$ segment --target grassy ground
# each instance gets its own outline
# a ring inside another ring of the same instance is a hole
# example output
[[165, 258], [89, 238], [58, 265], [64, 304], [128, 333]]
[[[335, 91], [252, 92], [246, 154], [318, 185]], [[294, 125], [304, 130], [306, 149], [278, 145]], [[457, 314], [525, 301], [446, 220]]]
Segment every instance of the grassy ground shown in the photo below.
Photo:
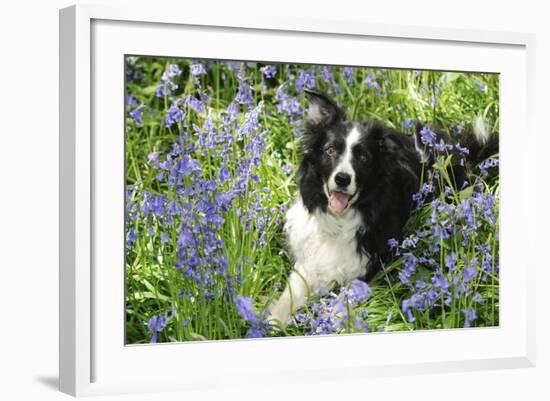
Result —
[[307, 104], [302, 89], [316, 87], [346, 106], [352, 119], [377, 118], [411, 135], [415, 120], [436, 123], [458, 137], [475, 114], [483, 116], [498, 132], [498, 75], [380, 69], [179, 60], [148, 57], [127, 58], [126, 85], [126, 203], [126, 337], [127, 343], [225, 339], [250, 337], [341, 333], [363, 331], [390, 331], [498, 325], [498, 155], [474, 169], [475, 183], [459, 192], [446, 189], [450, 177], [446, 176], [447, 149], [431, 147], [441, 160], [432, 172], [444, 193], [434, 201], [423, 201], [433, 188], [419, 187], [418, 207], [408, 223], [405, 241], [394, 245], [395, 259], [369, 288], [359, 282], [346, 289], [334, 288], [318, 292], [283, 331], [269, 328], [263, 308], [283, 289], [292, 265], [282, 233], [283, 215], [296, 191], [295, 170], [299, 157], [299, 140]]

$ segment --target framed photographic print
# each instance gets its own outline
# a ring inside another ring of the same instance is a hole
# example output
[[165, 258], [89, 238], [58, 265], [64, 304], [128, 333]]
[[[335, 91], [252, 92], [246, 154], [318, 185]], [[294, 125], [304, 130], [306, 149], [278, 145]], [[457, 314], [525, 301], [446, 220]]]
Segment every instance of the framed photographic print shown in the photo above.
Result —
[[524, 234], [533, 222], [533, 154], [519, 143], [532, 138], [533, 37], [529, 35], [272, 18], [245, 20], [236, 15], [202, 17], [157, 10], [75, 6], [60, 11], [60, 211], [60, 390], [75, 395], [235, 386], [243, 373], [260, 382], [352, 377], [529, 366], [534, 363], [534, 299], [530, 245]]

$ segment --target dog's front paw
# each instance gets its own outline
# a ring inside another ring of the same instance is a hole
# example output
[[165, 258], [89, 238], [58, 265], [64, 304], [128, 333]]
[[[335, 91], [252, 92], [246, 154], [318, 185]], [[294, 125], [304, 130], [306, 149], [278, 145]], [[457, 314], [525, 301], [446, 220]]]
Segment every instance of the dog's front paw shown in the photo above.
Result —
[[267, 319], [269, 323], [272, 327], [280, 330], [283, 329], [287, 325], [290, 318], [290, 314], [276, 308], [276, 309], [269, 311], [269, 315]]

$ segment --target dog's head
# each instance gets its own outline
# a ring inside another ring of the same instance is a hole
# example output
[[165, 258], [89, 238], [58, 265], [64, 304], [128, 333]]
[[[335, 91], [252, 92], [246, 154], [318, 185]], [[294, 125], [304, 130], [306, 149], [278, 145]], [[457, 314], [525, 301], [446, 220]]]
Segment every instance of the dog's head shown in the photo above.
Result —
[[404, 146], [396, 133], [375, 122], [356, 123], [348, 120], [343, 110], [332, 100], [325, 95], [315, 91], [306, 91], [310, 99], [305, 131], [302, 139], [303, 155], [300, 170], [300, 192], [305, 205], [310, 211], [318, 207], [329, 210], [334, 216], [341, 216], [367, 196], [376, 187], [377, 177], [380, 178], [380, 170], [388, 167], [388, 156]]

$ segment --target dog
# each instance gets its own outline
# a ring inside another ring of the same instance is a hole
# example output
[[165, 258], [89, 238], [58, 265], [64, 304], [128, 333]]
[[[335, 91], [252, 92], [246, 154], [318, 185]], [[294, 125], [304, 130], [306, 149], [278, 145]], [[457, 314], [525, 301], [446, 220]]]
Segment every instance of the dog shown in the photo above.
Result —
[[[413, 194], [417, 193], [424, 174], [434, 161], [422, 141], [422, 132], [427, 127], [417, 123], [415, 136], [403, 134], [378, 121], [353, 122], [348, 120], [343, 110], [332, 100], [320, 91], [307, 90], [309, 104], [302, 141], [302, 154], [297, 175], [298, 195], [286, 214], [284, 229], [295, 265], [282, 296], [268, 306], [271, 322], [285, 325], [296, 310], [305, 304], [308, 296], [320, 288], [326, 288], [332, 284], [347, 286], [355, 279], [370, 281], [391, 258], [388, 239], [399, 239], [414, 206]], [[453, 175], [462, 186], [467, 179], [469, 166], [498, 151], [498, 142], [479, 117], [474, 123], [471, 131], [463, 133], [460, 144], [471, 147], [470, 156], [465, 164], [462, 155], [455, 151], [452, 156]], [[436, 141], [449, 141], [449, 135], [433, 128], [437, 132]]]

